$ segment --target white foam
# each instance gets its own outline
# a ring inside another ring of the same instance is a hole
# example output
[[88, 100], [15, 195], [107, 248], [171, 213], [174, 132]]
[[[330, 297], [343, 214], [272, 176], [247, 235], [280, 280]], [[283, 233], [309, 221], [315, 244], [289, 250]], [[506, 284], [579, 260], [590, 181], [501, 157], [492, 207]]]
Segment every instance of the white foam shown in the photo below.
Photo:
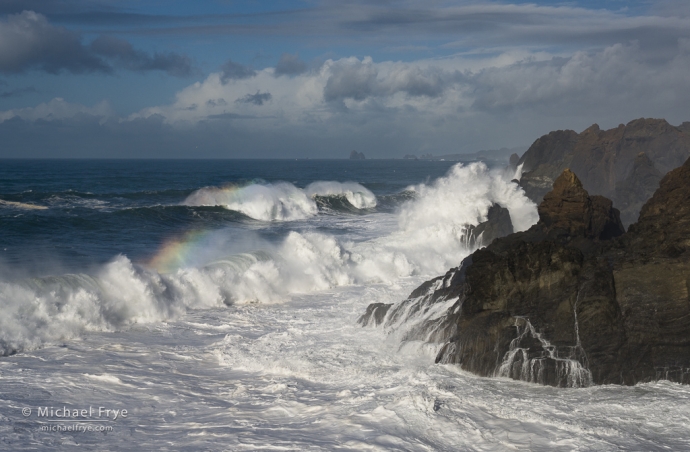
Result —
[[357, 183], [351, 182], [321, 182], [315, 182], [307, 186], [304, 191], [308, 196], [312, 197], [317, 195], [324, 196], [335, 196], [340, 195], [345, 196], [349, 203], [358, 209], [376, 208], [377, 203], [375, 195], [369, 190]]
[[286, 221], [305, 219], [317, 214], [318, 210], [316, 203], [301, 190], [290, 183], [277, 183], [275, 184], [252, 184], [242, 187], [227, 187], [223, 188], [209, 187], [200, 189], [190, 194], [182, 204], [190, 206], [222, 206], [228, 209], [240, 212], [254, 219], [265, 221], [281, 220]]
[[[92, 276], [72, 275], [14, 283], [0, 283], [0, 341], [5, 352], [37, 347], [46, 342], [56, 342], [77, 336], [83, 331], [111, 331], [137, 323], [149, 323], [178, 318], [191, 308], [204, 308], [234, 303], [281, 303], [295, 294], [315, 293], [342, 286], [380, 282], [391, 283], [412, 275], [435, 276], [458, 264], [473, 250], [466, 240], [467, 225], [485, 220], [490, 204], [497, 202], [508, 208], [516, 230], [525, 229], [537, 219], [536, 208], [516, 185], [491, 172], [480, 162], [466, 166], [456, 165], [445, 176], [430, 184], [414, 187], [418, 197], [403, 206], [399, 214], [397, 230], [389, 231], [379, 227], [390, 214], [377, 213], [366, 216], [372, 223], [369, 239], [353, 241], [313, 231], [290, 231], [278, 245], [255, 240], [241, 240], [256, 245], [261, 252], [230, 253], [227, 257], [211, 262], [190, 258], [197, 266], [184, 267], [166, 274], [134, 265], [126, 256], [118, 256]], [[311, 185], [305, 192], [289, 184], [253, 185], [239, 189], [202, 189], [189, 196], [188, 203], [205, 204], [222, 203], [261, 219], [289, 219], [309, 214], [312, 200], [306, 193], [362, 193], [362, 207], [375, 200], [355, 184], [320, 183]], [[214, 247], [214, 254], [203, 248], [194, 250], [196, 257], [217, 254], [218, 241], [210, 239], [207, 246]]]
[[271, 183], [255, 183], [244, 186], [208, 187], [197, 190], [188, 196], [181, 204], [191, 206], [222, 206], [228, 209], [240, 212], [254, 219], [264, 221], [288, 221], [308, 219], [318, 213], [318, 208], [314, 196], [344, 196], [352, 206], [358, 209], [374, 208], [377, 204], [375, 194], [358, 183], [350, 182], [318, 181], [311, 184], [303, 190], [287, 182]]
[[5, 207], [22, 209], [31, 210], [44, 210], [49, 207], [26, 203], [12, 201], [0, 200], [0, 205]]

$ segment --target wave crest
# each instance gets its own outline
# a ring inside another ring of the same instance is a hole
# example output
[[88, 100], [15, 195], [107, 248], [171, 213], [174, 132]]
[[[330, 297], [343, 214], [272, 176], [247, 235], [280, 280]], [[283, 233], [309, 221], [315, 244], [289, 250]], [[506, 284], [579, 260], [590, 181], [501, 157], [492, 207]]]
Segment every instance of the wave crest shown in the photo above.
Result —
[[351, 182], [329, 182], [322, 181], [315, 182], [307, 186], [304, 190], [307, 195], [311, 198], [318, 196], [328, 197], [335, 196], [344, 196], [351, 205], [358, 209], [371, 209], [376, 207], [377, 203], [376, 196], [369, 190], [357, 183]]
[[254, 219], [264, 221], [288, 221], [305, 219], [318, 214], [317, 204], [301, 190], [290, 183], [277, 183], [275, 184], [253, 184], [242, 187], [231, 186], [222, 188], [210, 187], [199, 189], [188, 196], [182, 204], [189, 206], [222, 206], [228, 209], [240, 212]]
[[188, 196], [182, 204], [188, 206], [222, 206], [230, 210], [240, 212], [256, 220], [265, 221], [288, 221], [308, 219], [318, 213], [317, 197], [345, 197], [348, 203], [357, 209], [370, 209], [376, 207], [376, 198], [373, 193], [358, 183], [350, 182], [345, 183], [328, 181], [313, 182], [303, 190], [296, 187], [290, 183], [282, 182], [272, 184], [256, 183], [245, 186], [208, 187], [197, 190]]

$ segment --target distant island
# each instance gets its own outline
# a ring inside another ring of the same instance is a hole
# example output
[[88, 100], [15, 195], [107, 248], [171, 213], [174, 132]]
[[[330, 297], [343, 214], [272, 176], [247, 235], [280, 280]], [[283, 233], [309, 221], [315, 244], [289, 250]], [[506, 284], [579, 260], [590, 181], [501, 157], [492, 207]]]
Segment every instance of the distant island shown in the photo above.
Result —
[[350, 153], [349, 159], [352, 160], [364, 160], [366, 159], [365, 155], [361, 152], [358, 152], [354, 150]]
[[479, 160], [492, 160], [502, 162], [507, 162], [512, 154], [522, 155], [527, 150], [527, 146], [519, 146], [521, 147], [507, 148], [503, 148], [495, 150], [482, 150], [477, 152], [465, 154], [449, 154], [436, 156], [430, 153], [423, 154], [418, 157], [412, 154], [408, 154], [403, 157], [403, 159], [414, 160], [421, 160], [452, 161], [467, 162]]

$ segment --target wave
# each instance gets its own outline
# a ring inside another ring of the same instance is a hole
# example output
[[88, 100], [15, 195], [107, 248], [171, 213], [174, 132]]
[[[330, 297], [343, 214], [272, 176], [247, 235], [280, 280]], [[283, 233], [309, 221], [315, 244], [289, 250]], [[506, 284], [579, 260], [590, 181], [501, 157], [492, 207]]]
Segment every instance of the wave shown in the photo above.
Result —
[[372, 192], [359, 184], [350, 182], [314, 182], [302, 190], [287, 182], [278, 183], [255, 183], [244, 186], [208, 187], [197, 190], [189, 195], [181, 204], [189, 206], [222, 206], [230, 210], [240, 212], [254, 219], [264, 221], [286, 221], [303, 220], [318, 214], [319, 205], [330, 208], [329, 204], [347, 210], [351, 210], [349, 206], [336, 201], [344, 198], [350, 206], [356, 209], [370, 209], [376, 207], [376, 197]]
[[0, 207], [5, 207], [10, 208], [30, 210], [44, 210], [48, 208], [40, 205], [33, 204], [14, 201], [10, 201], [0, 200]]
[[314, 182], [306, 187], [304, 191], [308, 196], [312, 198], [316, 196], [325, 197], [344, 197], [349, 203], [357, 209], [372, 209], [376, 207], [377, 203], [376, 196], [370, 191], [358, 183], [348, 182], [343, 183], [337, 182]]
[[[516, 230], [526, 229], [537, 220], [536, 207], [516, 184], [507, 180], [498, 172], [490, 172], [482, 162], [465, 165], [459, 164], [433, 183], [410, 187], [411, 199], [400, 206], [396, 224], [389, 231], [382, 225], [376, 238], [358, 241], [346, 240], [322, 233], [290, 231], [280, 243], [266, 242], [247, 229], [240, 232], [245, 236], [226, 239], [224, 230], [190, 233], [166, 245], [148, 264], [137, 265], [120, 255], [92, 275], [73, 275], [0, 283], [0, 350], [6, 354], [74, 337], [85, 331], [111, 331], [134, 323], [155, 322], [180, 317], [186, 310], [241, 303], [278, 303], [298, 294], [319, 292], [340, 286], [378, 282], [395, 283], [400, 277], [436, 275], [458, 265], [473, 249], [467, 238], [468, 226], [484, 221], [492, 203], [496, 202], [508, 208]], [[241, 189], [203, 189], [190, 196], [189, 202], [226, 202], [262, 218], [292, 218], [316, 211], [316, 203], [301, 190], [289, 184], [255, 184]], [[372, 226], [384, 224], [389, 216], [378, 214], [371, 219]], [[239, 244], [249, 250], [232, 249]]]

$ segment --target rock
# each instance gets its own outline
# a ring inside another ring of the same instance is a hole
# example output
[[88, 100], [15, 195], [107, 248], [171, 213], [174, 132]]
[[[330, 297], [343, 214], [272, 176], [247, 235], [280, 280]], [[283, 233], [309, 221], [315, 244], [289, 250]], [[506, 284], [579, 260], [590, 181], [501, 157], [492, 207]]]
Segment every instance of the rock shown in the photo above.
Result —
[[380, 325], [383, 321], [386, 314], [392, 305], [392, 304], [377, 303], [373, 303], [368, 306], [365, 313], [358, 319], [357, 323], [363, 326], [368, 326], [372, 325], [376, 326]]
[[353, 150], [350, 155], [349, 159], [354, 160], [362, 160], [366, 159], [365, 155], [363, 153]]
[[548, 385], [578, 387], [593, 384], [633, 384], [661, 379], [690, 384], [690, 180], [690, 162], [689, 158], [683, 166], [670, 172], [661, 180], [660, 187], [642, 208], [639, 219], [626, 233], [610, 200], [600, 196], [590, 196], [574, 172], [565, 169], [539, 207], [540, 221], [527, 231], [496, 239], [486, 247], [478, 250], [445, 275], [423, 284], [405, 300], [390, 307], [384, 321], [386, 327], [406, 328], [404, 338], [440, 344], [436, 362], [460, 365], [463, 369], [484, 376], [499, 376]]
[[625, 230], [620, 220], [618, 210], [613, 208], [611, 201], [601, 196], [590, 197], [577, 176], [566, 168], [554, 183], [553, 190], [546, 195], [538, 208], [540, 223], [547, 234], [559, 234], [596, 239], [609, 239], [623, 234]]
[[[633, 121], [613, 129], [603, 131], [596, 124], [579, 134], [571, 130], [552, 132], [538, 139], [520, 159], [519, 163], [523, 164], [523, 172], [520, 184], [528, 197], [539, 204], [556, 178], [565, 168], [569, 168], [579, 176], [585, 189], [591, 194], [609, 197], [620, 210], [623, 224], [627, 226], [636, 220], [641, 206], [656, 189], [655, 170], [661, 176], [684, 162], [690, 155], [690, 126], [685, 123], [678, 127], [672, 126], [662, 119], [643, 119]], [[644, 153], [648, 161], [639, 157], [639, 153]]]
[[643, 204], [654, 194], [655, 190], [659, 187], [659, 183], [662, 178], [662, 174], [654, 165], [654, 164], [644, 152], [640, 152], [634, 160], [632, 169], [628, 177], [616, 185], [615, 194], [616, 205], [622, 210], [621, 218], [624, 224], [631, 224], [636, 221], [640, 210]]
[[487, 220], [476, 226], [470, 226], [469, 231], [469, 242], [473, 248], [487, 245], [497, 238], [506, 236], [514, 232], [513, 226], [508, 209], [495, 203], [488, 209]]
[[517, 167], [520, 159], [520, 156], [516, 153], [514, 153], [510, 155], [509, 160], [509, 165], [512, 167]]

